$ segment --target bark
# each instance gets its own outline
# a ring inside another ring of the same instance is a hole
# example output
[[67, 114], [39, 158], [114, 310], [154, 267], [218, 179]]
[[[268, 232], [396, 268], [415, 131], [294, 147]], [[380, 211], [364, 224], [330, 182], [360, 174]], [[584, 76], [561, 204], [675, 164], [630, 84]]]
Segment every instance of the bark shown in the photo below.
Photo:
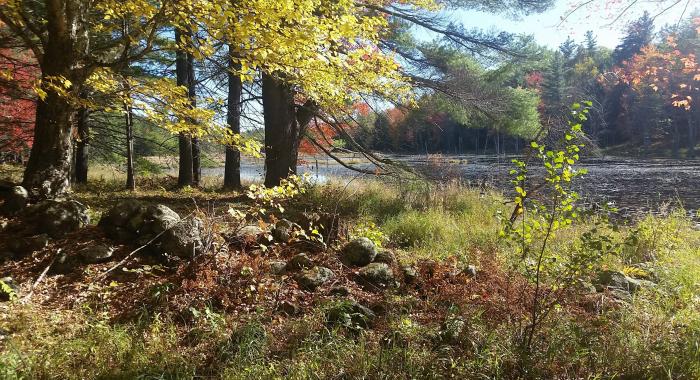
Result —
[[77, 120], [77, 132], [78, 138], [76, 146], [75, 167], [75, 182], [81, 184], [85, 184], [88, 182], [89, 150], [89, 126], [88, 122], [89, 112], [85, 107], [79, 109], [76, 116]]
[[[181, 132], [178, 139], [179, 151], [179, 162], [178, 185], [183, 187], [193, 185], [193, 165], [192, 142], [191, 137]], [[176, 78], [178, 86], [185, 86], [189, 88], [189, 67], [187, 54], [179, 49], [176, 54]], [[176, 40], [179, 41], [182, 32], [176, 28], [175, 35]]]
[[[24, 173], [23, 185], [34, 199], [52, 198], [63, 194], [70, 189], [70, 175], [72, 159], [72, 149], [71, 128], [75, 110], [68, 100], [45, 88], [46, 97], [37, 101], [35, 130], [31, 154]], [[83, 10], [77, 2], [71, 1], [47, 0], [46, 19], [47, 37], [40, 63], [43, 79], [50, 77], [64, 77], [72, 82], [72, 90], [80, 90], [86, 73], [83, 73], [79, 60], [82, 48], [86, 48], [86, 37], [81, 35], [80, 24]]]
[[286, 84], [268, 74], [263, 74], [262, 83], [262, 93], [263, 111], [265, 123], [265, 186], [272, 187], [280, 184], [281, 179], [287, 178], [290, 173], [296, 173], [296, 153], [294, 149], [298, 142], [299, 130], [296, 118], [293, 92]]
[[[192, 154], [193, 186], [200, 186], [201, 174], [201, 152], [199, 138], [192, 137]], [[191, 106], [196, 108], [196, 80], [194, 66], [194, 59], [192, 55], [188, 53], [187, 55], [188, 83], [188, 94]]]
[[[240, 134], [240, 129], [242, 83], [239, 75], [235, 74], [235, 70], [240, 68], [230, 59], [228, 78], [228, 94], [227, 117], [227, 123], [232, 134]], [[240, 152], [235, 148], [231, 146], [226, 146], [226, 156], [224, 172], [224, 188], [231, 190], [239, 189], [242, 187], [240, 175], [240, 169], [241, 159]]]
[[[125, 118], [126, 149], [127, 164], [126, 169], [127, 174], [126, 185], [126, 190], [136, 191], [135, 179], [134, 160], [133, 151], [134, 147], [133, 124], [133, 108], [127, 103], [124, 104]], [[127, 88], [127, 94], [131, 93], [127, 86]]]
[[693, 121], [692, 111], [688, 111], [688, 149], [687, 158], [695, 158], [695, 147], [696, 143], [695, 132], [695, 127]]

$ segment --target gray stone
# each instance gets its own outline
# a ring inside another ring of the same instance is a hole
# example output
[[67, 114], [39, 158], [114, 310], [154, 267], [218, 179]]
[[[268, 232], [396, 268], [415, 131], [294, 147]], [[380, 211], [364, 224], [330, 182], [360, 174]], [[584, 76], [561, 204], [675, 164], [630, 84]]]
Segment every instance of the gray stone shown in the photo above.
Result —
[[401, 268], [404, 277], [404, 281], [409, 284], [416, 282], [418, 278], [418, 273], [415, 268], [409, 265], [403, 265]]
[[633, 293], [639, 289], [641, 285], [638, 280], [633, 279], [627, 276], [623, 273], [618, 271], [609, 270], [605, 270], [598, 273], [597, 284], [603, 287], [618, 289], [626, 291]]
[[464, 330], [466, 323], [463, 319], [457, 317], [457, 318], [451, 317], [453, 318], [449, 318], [444, 322], [443, 327], [439, 334], [439, 337], [442, 342], [448, 344], [453, 344], [458, 342], [460, 336]]
[[299, 306], [291, 302], [287, 301], [284, 301], [280, 303], [279, 308], [280, 311], [287, 315], [292, 316], [300, 314], [301, 310]]
[[[138, 232], [138, 228], [134, 231], [130, 230], [127, 226], [131, 220], [141, 216], [145, 211], [147, 206], [142, 202], [131, 199], [127, 199], [119, 202], [104, 214], [97, 225], [111, 238], [118, 240], [129, 240], [136, 236]], [[139, 223], [134, 220], [135, 224]]]
[[271, 233], [276, 242], [285, 243], [289, 242], [292, 236], [292, 233], [295, 228], [301, 228], [298, 225], [286, 219], [280, 219], [275, 225], [272, 229]]
[[377, 253], [377, 254], [374, 259], [374, 262], [390, 264], [394, 262], [395, 258], [394, 254], [390, 251], [386, 250], [382, 250]]
[[190, 259], [202, 252], [203, 246], [201, 235], [203, 227], [203, 222], [197, 218], [191, 218], [183, 222], [177, 224], [163, 233], [158, 240], [156, 251], [162, 255], [168, 255]]
[[312, 268], [314, 265], [313, 261], [304, 253], [299, 253], [290, 259], [286, 266], [286, 271], [296, 271], [301, 269], [305, 269]]
[[344, 246], [341, 253], [341, 260], [345, 265], [364, 266], [369, 264], [374, 260], [377, 255], [377, 247], [370, 239], [362, 237], [353, 240]]
[[265, 232], [265, 231], [258, 226], [254, 225], [249, 225], [243, 227], [236, 232], [236, 237], [238, 238], [245, 239], [250, 237], [253, 238], [257, 239], [257, 237]]
[[393, 283], [394, 277], [392, 269], [386, 263], [371, 263], [359, 270], [359, 277], [362, 284], [381, 288], [389, 286]]
[[326, 321], [329, 326], [338, 326], [354, 330], [366, 329], [372, 326], [376, 318], [376, 314], [370, 309], [360, 304], [355, 301], [347, 300], [330, 307], [326, 313]]
[[274, 261], [269, 263], [269, 270], [271, 274], [276, 275], [282, 275], [286, 273], [286, 269], [287, 263], [283, 261]]
[[99, 244], [94, 246], [89, 246], [83, 249], [79, 253], [80, 257], [87, 263], [98, 263], [102, 262], [107, 261], [112, 258], [115, 249], [114, 247], [102, 244]]
[[340, 296], [342, 297], [347, 296], [350, 294], [350, 290], [348, 287], [344, 286], [334, 286], [334, 287], [330, 289], [329, 294], [335, 296]]
[[477, 274], [477, 267], [474, 265], [468, 265], [467, 268], [464, 269], [464, 273], [468, 276], [472, 278], [475, 278]]
[[330, 269], [323, 267], [316, 266], [311, 269], [305, 270], [300, 273], [296, 278], [298, 285], [303, 289], [312, 291], [324, 284], [330, 280], [334, 277], [334, 273]]
[[38, 232], [48, 234], [54, 238], [61, 238], [67, 234], [78, 230], [88, 225], [90, 221], [87, 207], [81, 203], [75, 200], [45, 200], [26, 209], [25, 213], [28, 222], [35, 225]]
[[50, 239], [48, 234], [41, 234], [37, 235], [23, 238], [17, 238], [8, 242], [7, 247], [10, 251], [21, 254], [25, 254], [40, 250], [44, 248], [48, 245]]
[[[172, 228], [180, 222], [180, 216], [170, 208], [166, 206], [158, 204], [159, 205], [149, 205], [143, 214], [134, 218], [136, 220], [130, 220], [129, 225], [136, 223], [134, 226], [140, 235], [156, 235]], [[139, 225], [139, 219], [141, 219]]]
[[10, 190], [2, 193], [2, 198], [4, 198], [4, 202], [0, 209], [2, 212], [12, 214], [21, 211], [26, 208], [29, 201], [29, 193], [24, 187], [20, 186], [13, 186]]

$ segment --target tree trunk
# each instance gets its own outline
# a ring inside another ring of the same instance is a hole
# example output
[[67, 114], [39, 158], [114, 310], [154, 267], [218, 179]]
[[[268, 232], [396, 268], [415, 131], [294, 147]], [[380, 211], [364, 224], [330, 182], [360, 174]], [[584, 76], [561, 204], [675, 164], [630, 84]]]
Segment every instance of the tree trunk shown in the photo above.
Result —
[[[126, 148], [127, 165], [126, 168], [127, 175], [126, 184], [126, 190], [136, 191], [135, 180], [134, 160], [133, 153], [134, 144], [133, 129], [133, 110], [130, 104], [124, 102], [125, 120]], [[130, 90], [128, 87], [128, 82], [125, 81], [127, 94], [130, 96]]]
[[[181, 132], [178, 139], [179, 151], [179, 162], [178, 185], [182, 187], [193, 185], [193, 165], [192, 142], [191, 137]], [[176, 53], [176, 75], [177, 85], [189, 88], [189, 66], [187, 53], [179, 49]], [[175, 37], [176, 41], [180, 41], [180, 37], [182, 33], [179, 29], [175, 29]]]
[[[201, 155], [200, 142], [198, 138], [194, 137], [192, 139], [192, 149], [193, 183], [194, 186], [199, 186], [201, 179]], [[194, 59], [192, 54], [187, 53], [188, 79], [188, 94], [191, 106], [196, 108], [196, 80], [194, 66]]]
[[[31, 153], [24, 174], [23, 185], [35, 200], [50, 198], [62, 195], [70, 189], [70, 176], [72, 161], [72, 146], [71, 131], [75, 110], [68, 100], [44, 86], [45, 98], [37, 101], [34, 135]], [[81, 17], [84, 10], [80, 3], [71, 1], [63, 2], [56, 0], [46, 0], [46, 22], [47, 38], [44, 48], [44, 53], [40, 63], [43, 81], [48, 77], [62, 77], [71, 81], [70, 91], [76, 94], [82, 85], [86, 75], [79, 64], [77, 56], [83, 48], [87, 49], [87, 35], [81, 35]], [[83, 41], [78, 39], [85, 36]]]
[[[239, 75], [233, 72], [240, 67], [234, 65], [233, 59], [229, 61], [228, 87], [227, 123], [232, 134], [240, 134], [240, 126], [242, 83]], [[229, 190], [234, 189], [239, 189], [242, 187], [240, 175], [240, 169], [241, 159], [240, 152], [235, 147], [226, 146], [226, 158], [224, 172], [224, 188]]]
[[77, 117], [77, 130], [78, 140], [76, 145], [75, 168], [75, 182], [79, 184], [86, 184], [88, 181], [88, 170], [89, 148], [89, 123], [88, 125], [89, 111], [83, 107], [78, 110], [76, 117]]
[[290, 172], [296, 173], [296, 153], [294, 149], [299, 133], [296, 119], [293, 94], [290, 88], [279, 80], [267, 74], [263, 74], [262, 85], [263, 110], [265, 123], [265, 186], [272, 187], [280, 184], [281, 179], [288, 177]]

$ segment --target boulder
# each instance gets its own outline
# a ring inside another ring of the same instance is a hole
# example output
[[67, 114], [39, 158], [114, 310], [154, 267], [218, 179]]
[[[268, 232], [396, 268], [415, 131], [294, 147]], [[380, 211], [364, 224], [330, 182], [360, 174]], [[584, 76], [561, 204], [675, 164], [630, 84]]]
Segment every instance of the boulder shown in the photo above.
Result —
[[358, 238], [351, 241], [344, 246], [341, 253], [341, 260], [345, 265], [360, 266], [364, 266], [369, 264], [374, 260], [377, 255], [377, 247], [370, 239], [362, 237], [363, 238]]
[[87, 263], [98, 263], [110, 260], [112, 258], [115, 248], [104, 244], [100, 244], [93, 246], [89, 246], [78, 252], [83, 261]]
[[29, 193], [24, 187], [20, 186], [13, 186], [7, 191], [3, 191], [1, 196], [4, 200], [4, 202], [0, 208], [0, 212], [9, 214], [13, 214], [23, 210], [27, 207], [29, 200]]
[[12, 240], [8, 241], [7, 248], [12, 252], [20, 254], [26, 254], [43, 249], [48, 245], [50, 238], [48, 234], [41, 234], [37, 235], [23, 238], [19, 238]]
[[296, 278], [298, 285], [303, 289], [307, 290], [312, 291], [324, 284], [330, 280], [334, 277], [334, 273], [330, 269], [323, 267], [317, 266], [307, 270], [303, 270]]
[[641, 286], [640, 282], [630, 277], [619, 271], [605, 270], [599, 273], [597, 277], [597, 283], [600, 288], [610, 288], [617, 289], [633, 293], [638, 290]]
[[90, 221], [87, 207], [81, 203], [75, 200], [46, 200], [31, 206], [26, 209], [25, 214], [28, 222], [35, 225], [37, 232], [42, 233], [46, 233], [54, 238], [61, 238], [67, 234], [75, 231], [88, 225]]
[[377, 253], [377, 254], [374, 259], [374, 262], [390, 264], [394, 262], [395, 258], [394, 254], [390, 251], [386, 250], [382, 250]]
[[408, 284], [411, 284], [415, 282], [418, 278], [418, 273], [415, 268], [409, 265], [403, 265], [401, 268], [404, 277], [404, 281]]
[[313, 261], [308, 257], [306, 253], [299, 253], [290, 259], [286, 266], [286, 271], [295, 271], [303, 269], [308, 269], [313, 267], [314, 265]]
[[249, 239], [256, 240], [258, 236], [265, 232], [263, 229], [256, 225], [250, 225], [240, 228], [235, 234], [236, 238], [241, 239]]
[[441, 330], [438, 335], [441, 342], [447, 344], [453, 344], [458, 342], [460, 336], [464, 330], [466, 323], [462, 318], [456, 317], [450, 317], [444, 322]]
[[201, 238], [203, 223], [199, 218], [191, 218], [183, 222], [180, 222], [164, 232], [160, 237], [157, 242], [155, 251], [162, 255], [169, 255], [181, 258], [191, 259], [202, 251], [203, 245]]
[[289, 316], [292, 316], [300, 314], [301, 310], [299, 306], [294, 303], [288, 301], [284, 301], [282, 302], [281, 302], [278, 308], [280, 311]]
[[477, 269], [475, 265], [468, 265], [464, 270], [463, 272], [469, 277], [471, 278], [475, 278], [477, 274]]
[[275, 241], [282, 243], [288, 243], [292, 237], [292, 233], [295, 228], [300, 228], [300, 226], [286, 219], [280, 219], [275, 225], [272, 229], [271, 233]]
[[137, 235], [138, 231], [133, 231], [127, 228], [129, 221], [133, 218], [145, 212], [146, 205], [137, 200], [129, 199], [120, 201], [104, 214], [97, 225], [106, 233], [108, 237], [117, 240], [129, 240], [133, 238]]
[[349, 295], [350, 294], [350, 290], [348, 287], [344, 286], [335, 286], [330, 289], [329, 293], [330, 295], [344, 297]]
[[370, 309], [352, 300], [347, 300], [338, 303], [329, 308], [326, 313], [326, 321], [329, 326], [338, 326], [350, 329], [351, 330], [358, 330], [368, 328], [372, 326], [376, 318], [376, 314]]
[[175, 211], [164, 205], [159, 204], [147, 206], [144, 212], [138, 215], [135, 215], [129, 222], [130, 227], [133, 225], [140, 236], [154, 236], [176, 226], [180, 221], [180, 217]]
[[370, 263], [370, 264], [360, 269], [359, 274], [358, 274], [362, 284], [382, 288], [389, 286], [394, 282], [394, 275], [392, 269], [386, 263]]
[[271, 274], [276, 275], [282, 275], [286, 273], [286, 269], [287, 263], [283, 261], [273, 261], [269, 263], [269, 270]]

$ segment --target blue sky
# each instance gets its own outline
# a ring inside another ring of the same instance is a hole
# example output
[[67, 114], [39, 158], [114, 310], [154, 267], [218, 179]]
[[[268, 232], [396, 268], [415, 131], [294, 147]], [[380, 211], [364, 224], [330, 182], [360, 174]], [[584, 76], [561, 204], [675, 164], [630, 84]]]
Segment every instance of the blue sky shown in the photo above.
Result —
[[[593, 30], [600, 45], [613, 48], [617, 45], [623, 35], [623, 31], [626, 23], [638, 17], [646, 9], [653, 15], [660, 13], [658, 6], [651, 5], [647, 2], [641, 2], [635, 7], [633, 12], [626, 13], [624, 17], [611, 25], [614, 17], [610, 17], [610, 12], [602, 9], [580, 9], [562, 24], [561, 17], [565, 15], [572, 5], [573, 0], [558, 0], [554, 8], [544, 13], [528, 16], [518, 20], [513, 20], [508, 17], [473, 11], [461, 11], [446, 13], [450, 18], [463, 24], [468, 27], [501, 30], [516, 33], [533, 34], [538, 43], [552, 47], [556, 47], [570, 36], [578, 42], [582, 41], [584, 33], [588, 30]], [[683, 2], [678, 6], [674, 7], [657, 18], [656, 23], [657, 27], [667, 23], [675, 24], [683, 13]], [[690, 0], [690, 7], [700, 7], [700, 0]], [[687, 9], [686, 16], [692, 11]], [[596, 1], [602, 4], [603, 0]]]

